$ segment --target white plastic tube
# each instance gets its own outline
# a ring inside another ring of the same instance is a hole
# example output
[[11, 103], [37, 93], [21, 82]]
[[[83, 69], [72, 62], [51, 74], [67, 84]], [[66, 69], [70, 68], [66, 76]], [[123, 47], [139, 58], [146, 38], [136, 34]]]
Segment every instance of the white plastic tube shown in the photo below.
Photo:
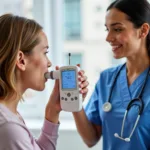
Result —
[[51, 79], [56, 80], [54, 79], [59, 79], [59, 70], [55, 70], [57, 71], [52, 71], [45, 74], [45, 78], [47, 79]]

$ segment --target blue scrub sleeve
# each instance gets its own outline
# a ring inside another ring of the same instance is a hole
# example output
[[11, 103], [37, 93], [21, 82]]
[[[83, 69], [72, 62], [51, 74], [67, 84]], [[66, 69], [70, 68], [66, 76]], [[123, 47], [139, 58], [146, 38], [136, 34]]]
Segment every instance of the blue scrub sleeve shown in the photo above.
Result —
[[99, 85], [99, 81], [98, 81], [95, 87], [95, 89], [88, 103], [85, 108], [85, 112], [88, 119], [88, 120], [94, 124], [98, 125], [102, 125], [102, 122], [100, 117], [99, 108], [99, 91], [98, 93], [99, 89], [98, 91], [99, 87], [98, 89]]

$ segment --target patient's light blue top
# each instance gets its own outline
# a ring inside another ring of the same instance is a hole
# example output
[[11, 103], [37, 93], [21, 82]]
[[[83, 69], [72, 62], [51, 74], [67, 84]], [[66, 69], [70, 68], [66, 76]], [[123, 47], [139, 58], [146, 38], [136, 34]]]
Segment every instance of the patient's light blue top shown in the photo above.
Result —
[[[150, 75], [148, 78], [145, 89], [143, 94], [142, 99], [144, 103], [144, 110], [141, 116], [137, 126], [131, 138], [131, 142], [126, 142], [114, 137], [114, 133], [121, 133], [122, 122], [127, 106], [130, 100], [137, 97], [141, 89], [147, 73], [148, 68], [136, 78], [136, 79], [129, 87], [128, 85], [126, 69], [126, 66], [123, 67], [116, 81], [110, 101], [112, 105], [112, 110], [109, 112], [104, 112], [102, 108], [104, 103], [108, 101], [108, 99], [114, 78], [115, 78], [116, 73], [121, 66], [116, 67], [108, 69], [102, 72], [98, 81], [95, 87], [95, 89], [85, 109], [88, 119], [94, 124], [102, 126], [103, 144], [103, 150], [150, 150]], [[125, 122], [123, 137], [128, 137], [132, 130], [136, 120], [138, 113], [138, 106], [135, 105], [129, 110], [127, 118]]]

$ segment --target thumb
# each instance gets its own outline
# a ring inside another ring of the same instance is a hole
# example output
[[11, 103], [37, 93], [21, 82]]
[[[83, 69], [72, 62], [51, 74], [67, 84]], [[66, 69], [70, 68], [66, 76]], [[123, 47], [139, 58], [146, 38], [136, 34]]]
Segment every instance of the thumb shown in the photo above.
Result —
[[78, 67], [80, 67], [80, 64], [77, 64]]
[[59, 66], [56, 66], [55, 69], [58, 70], [59, 70]]
[[[59, 89], [59, 79], [57, 79], [55, 80], [54, 89], [56, 89], [54, 90]], [[55, 69], [58, 70], [59, 70], [59, 66], [56, 66]]]

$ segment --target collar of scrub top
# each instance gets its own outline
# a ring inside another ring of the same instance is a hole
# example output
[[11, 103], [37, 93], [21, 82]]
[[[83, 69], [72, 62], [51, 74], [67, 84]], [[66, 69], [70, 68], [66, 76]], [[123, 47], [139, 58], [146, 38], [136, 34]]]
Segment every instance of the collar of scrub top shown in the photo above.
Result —
[[[113, 134], [115, 135], [114, 136], [118, 138], [127, 142], [130, 142], [131, 137], [137, 125], [144, 108], [144, 104], [142, 100], [143, 91], [144, 91], [146, 84], [146, 82], [150, 73], [150, 66], [149, 68], [143, 84], [141, 89], [137, 98], [132, 99], [129, 103], [125, 112], [122, 124], [121, 132], [121, 136], [120, 137], [118, 133]], [[133, 105], [137, 105], [139, 108], [138, 115], [133, 128], [129, 136], [130, 137], [125, 138], [123, 137], [124, 127], [125, 122], [127, 114], [129, 110]], [[110, 101], [112, 94], [113, 89], [117, 79], [120, 73], [120, 72], [125, 65], [124, 63], [119, 69], [118, 72], [117, 72], [113, 82], [112, 88], [111, 88], [108, 100], [105, 104], [104, 102], [103, 109], [103, 111], [106, 112], [110, 112], [112, 108], [112, 106], [110, 102]], [[141, 104], [139, 105], [140, 104], [135, 104], [135, 102], [139, 102]]]

